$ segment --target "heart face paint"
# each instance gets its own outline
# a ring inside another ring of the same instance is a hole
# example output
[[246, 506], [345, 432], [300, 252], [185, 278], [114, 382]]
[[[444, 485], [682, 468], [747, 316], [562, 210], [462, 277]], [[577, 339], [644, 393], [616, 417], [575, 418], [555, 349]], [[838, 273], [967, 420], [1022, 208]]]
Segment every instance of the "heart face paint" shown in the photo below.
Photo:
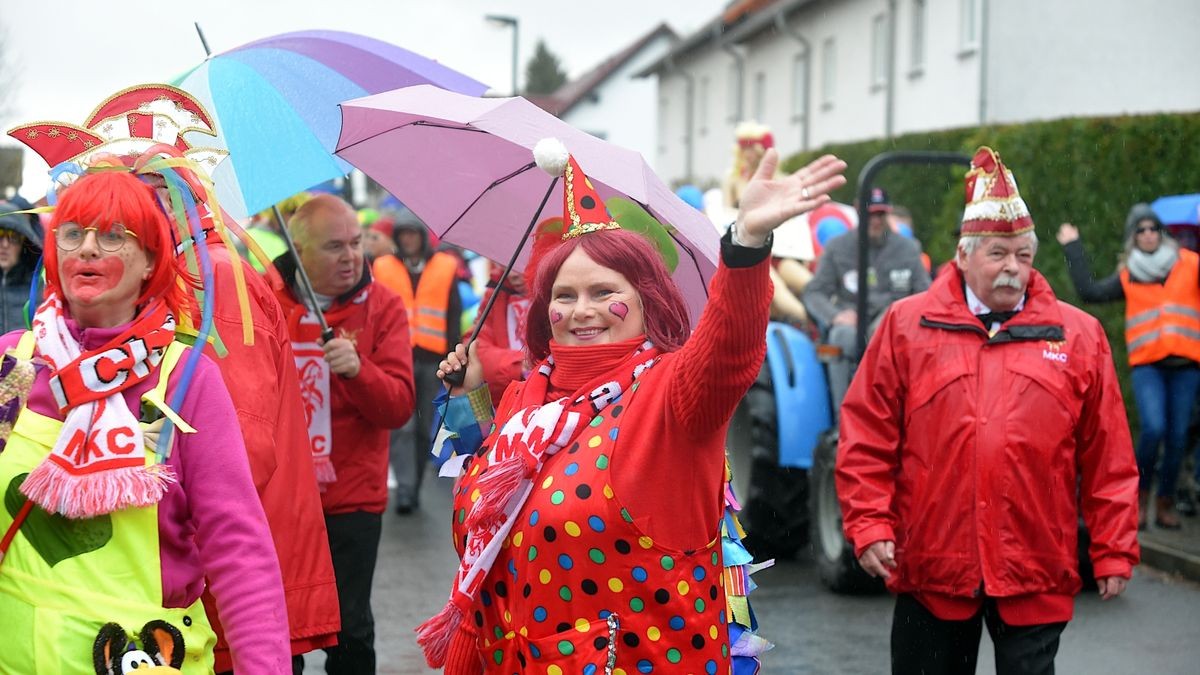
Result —
[[76, 257], [64, 258], [61, 263], [61, 279], [68, 302], [86, 304], [101, 294], [116, 287], [123, 278], [125, 271], [124, 261], [118, 255], [108, 255], [89, 261]]
[[615, 302], [610, 304], [608, 308], [611, 313], [623, 321], [624, 321], [629, 312], [629, 308], [627, 304], [623, 302]]
[[556, 324], [562, 321], [564, 317], [563, 313], [557, 310], [550, 310], [550, 320], [552, 324]]

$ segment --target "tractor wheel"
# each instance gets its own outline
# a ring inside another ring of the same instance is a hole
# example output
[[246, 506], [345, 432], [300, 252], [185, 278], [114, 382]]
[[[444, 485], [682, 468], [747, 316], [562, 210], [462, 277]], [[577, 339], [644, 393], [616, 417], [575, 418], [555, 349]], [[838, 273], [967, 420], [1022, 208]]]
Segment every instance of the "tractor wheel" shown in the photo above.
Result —
[[[757, 560], [793, 558], [806, 542], [808, 534], [808, 472], [802, 469], [779, 466], [779, 457], [776, 401], [769, 368], [765, 362], [759, 376], [740, 405], [731, 426], [730, 444], [734, 469], [735, 489], [743, 505], [741, 520], [747, 531], [746, 546]], [[744, 472], [739, 480], [738, 471]]]
[[815, 451], [811, 476], [809, 511], [811, 515], [811, 539], [814, 558], [822, 583], [835, 593], [858, 594], [881, 592], [885, 588], [882, 580], [870, 576], [859, 566], [852, 545], [844, 538], [841, 513], [834, 481], [834, 468], [837, 446], [837, 431], [833, 430], [823, 436]]

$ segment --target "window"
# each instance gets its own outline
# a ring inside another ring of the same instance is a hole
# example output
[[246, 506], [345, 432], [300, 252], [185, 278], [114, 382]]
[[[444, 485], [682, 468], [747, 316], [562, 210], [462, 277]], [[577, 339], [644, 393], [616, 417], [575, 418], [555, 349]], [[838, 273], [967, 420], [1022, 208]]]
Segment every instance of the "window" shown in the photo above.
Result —
[[873, 89], [885, 86], [888, 80], [888, 39], [886, 17], [883, 13], [872, 18], [871, 33], [872, 54], [871, 67], [871, 79], [870, 84]]
[[913, 0], [912, 11], [910, 69], [911, 73], [918, 73], [923, 69], [925, 56], [926, 0]]
[[979, 0], [960, 0], [960, 12], [961, 16], [960, 31], [960, 47], [963, 52], [975, 50], [979, 45]]
[[752, 118], [761, 123], [765, 118], [766, 114], [766, 100], [767, 96], [766, 87], [766, 76], [764, 72], [758, 72], [755, 76], [754, 88], [753, 113]]
[[833, 107], [836, 90], [836, 45], [833, 38], [827, 38], [822, 44], [822, 81], [821, 85], [822, 97], [822, 108], [829, 108]]
[[801, 121], [807, 114], [808, 96], [808, 58], [804, 55], [798, 55], [793, 59], [792, 70], [792, 120]]
[[709, 122], [709, 89], [710, 81], [708, 77], [701, 77], [699, 81], [698, 90], [697, 113], [699, 135], [706, 135]]
[[742, 69], [739, 62], [735, 62], [730, 65], [728, 76], [728, 93], [727, 97], [728, 105], [728, 120], [733, 123], [737, 123], [741, 120], [743, 115], [742, 106]]

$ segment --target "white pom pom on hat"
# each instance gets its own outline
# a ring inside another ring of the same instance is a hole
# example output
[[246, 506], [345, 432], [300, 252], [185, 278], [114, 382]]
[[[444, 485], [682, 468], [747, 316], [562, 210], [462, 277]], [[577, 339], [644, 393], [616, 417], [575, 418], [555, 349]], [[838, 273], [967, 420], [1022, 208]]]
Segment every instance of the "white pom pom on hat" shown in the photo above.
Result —
[[536, 164], [543, 170], [553, 176], [559, 177], [563, 176], [569, 159], [569, 154], [564, 144], [556, 138], [543, 138], [534, 146], [533, 153]]

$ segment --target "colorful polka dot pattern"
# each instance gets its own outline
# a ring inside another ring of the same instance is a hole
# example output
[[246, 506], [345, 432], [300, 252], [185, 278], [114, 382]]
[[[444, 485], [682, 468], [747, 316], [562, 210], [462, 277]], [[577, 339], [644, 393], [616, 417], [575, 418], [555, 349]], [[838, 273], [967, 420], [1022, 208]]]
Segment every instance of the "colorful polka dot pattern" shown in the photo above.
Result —
[[[548, 675], [604, 674], [609, 657], [615, 653], [614, 673], [701, 673], [712, 675], [731, 672], [725, 618], [724, 574], [718, 545], [682, 554], [662, 549], [636, 528], [611, 487], [610, 462], [625, 405], [617, 401], [585, 428], [570, 446], [549, 458], [480, 592], [471, 616], [480, 633], [480, 649], [489, 673], [544, 673]], [[460, 548], [465, 536], [464, 518], [478, 495], [474, 485], [481, 473], [475, 464], [469, 465], [455, 495], [454, 537]], [[615, 642], [608, 637], [615, 622]], [[637, 398], [627, 393], [627, 403]]]

